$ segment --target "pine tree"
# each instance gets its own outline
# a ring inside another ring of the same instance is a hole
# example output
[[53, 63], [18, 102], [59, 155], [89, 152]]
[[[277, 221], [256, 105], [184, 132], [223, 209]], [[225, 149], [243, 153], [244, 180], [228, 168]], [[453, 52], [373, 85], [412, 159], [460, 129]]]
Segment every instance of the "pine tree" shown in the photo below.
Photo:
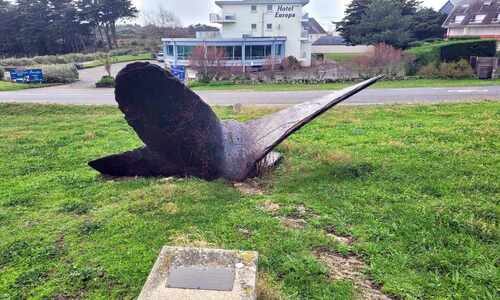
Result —
[[405, 48], [412, 39], [411, 24], [412, 26], [412, 16], [408, 15], [403, 15], [403, 9], [399, 4], [392, 0], [372, 0], [361, 19], [359, 23], [350, 27], [351, 32], [350, 39], [355, 44], [372, 44], [383, 43], [391, 45], [398, 48]]

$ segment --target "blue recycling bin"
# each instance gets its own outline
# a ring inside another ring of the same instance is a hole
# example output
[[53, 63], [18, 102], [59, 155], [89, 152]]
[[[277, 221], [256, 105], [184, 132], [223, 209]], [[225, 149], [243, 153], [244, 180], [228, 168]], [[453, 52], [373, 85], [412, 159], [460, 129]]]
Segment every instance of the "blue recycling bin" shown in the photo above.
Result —
[[186, 77], [186, 70], [184, 66], [172, 66], [171, 69], [171, 73], [177, 78], [181, 81], [185, 81]]

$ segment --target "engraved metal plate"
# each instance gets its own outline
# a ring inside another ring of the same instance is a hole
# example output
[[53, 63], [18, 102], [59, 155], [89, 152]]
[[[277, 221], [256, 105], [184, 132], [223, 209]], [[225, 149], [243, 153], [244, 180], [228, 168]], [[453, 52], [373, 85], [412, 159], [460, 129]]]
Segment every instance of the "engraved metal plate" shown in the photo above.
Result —
[[169, 272], [167, 283], [167, 288], [194, 289], [201, 290], [232, 291], [235, 278], [235, 273], [234, 268], [220, 267], [192, 266], [180, 266], [176, 267], [172, 266]]

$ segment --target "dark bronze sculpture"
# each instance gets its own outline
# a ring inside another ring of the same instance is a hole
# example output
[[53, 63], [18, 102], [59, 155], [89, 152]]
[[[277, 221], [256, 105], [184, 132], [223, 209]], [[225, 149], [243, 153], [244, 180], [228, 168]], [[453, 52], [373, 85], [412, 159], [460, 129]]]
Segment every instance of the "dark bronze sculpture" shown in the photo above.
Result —
[[103, 174], [113, 176], [193, 176], [209, 180], [220, 178], [235, 181], [242, 181], [249, 177], [258, 175], [261, 170], [277, 163], [281, 155], [271, 151], [293, 133], [326, 111], [376, 82], [380, 77], [373, 78], [324, 98], [291, 107], [265, 117], [245, 123], [230, 120], [221, 122], [209, 106], [196, 94], [161, 67], [147, 63], [132, 63], [125, 68], [117, 75], [115, 94], [119, 107], [128, 123], [135, 131], [146, 146], [131, 151], [106, 157], [90, 162], [90, 166]]

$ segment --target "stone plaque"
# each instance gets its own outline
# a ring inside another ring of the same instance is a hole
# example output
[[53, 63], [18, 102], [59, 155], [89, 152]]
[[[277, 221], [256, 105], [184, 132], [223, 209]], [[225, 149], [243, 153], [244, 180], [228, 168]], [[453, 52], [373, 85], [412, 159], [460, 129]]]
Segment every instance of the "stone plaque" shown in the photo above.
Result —
[[143, 300], [161, 299], [178, 300], [256, 300], [256, 286], [258, 253], [249, 251], [232, 251], [212, 249], [186, 248], [180, 247], [164, 247], [159, 256], [138, 299]]
[[196, 266], [182, 266], [171, 268], [168, 276], [167, 287], [170, 288], [196, 289], [205, 290], [228, 291], [232, 291], [233, 289], [235, 275], [234, 272], [234, 268], [216, 267], [208, 266], [210, 267]]

